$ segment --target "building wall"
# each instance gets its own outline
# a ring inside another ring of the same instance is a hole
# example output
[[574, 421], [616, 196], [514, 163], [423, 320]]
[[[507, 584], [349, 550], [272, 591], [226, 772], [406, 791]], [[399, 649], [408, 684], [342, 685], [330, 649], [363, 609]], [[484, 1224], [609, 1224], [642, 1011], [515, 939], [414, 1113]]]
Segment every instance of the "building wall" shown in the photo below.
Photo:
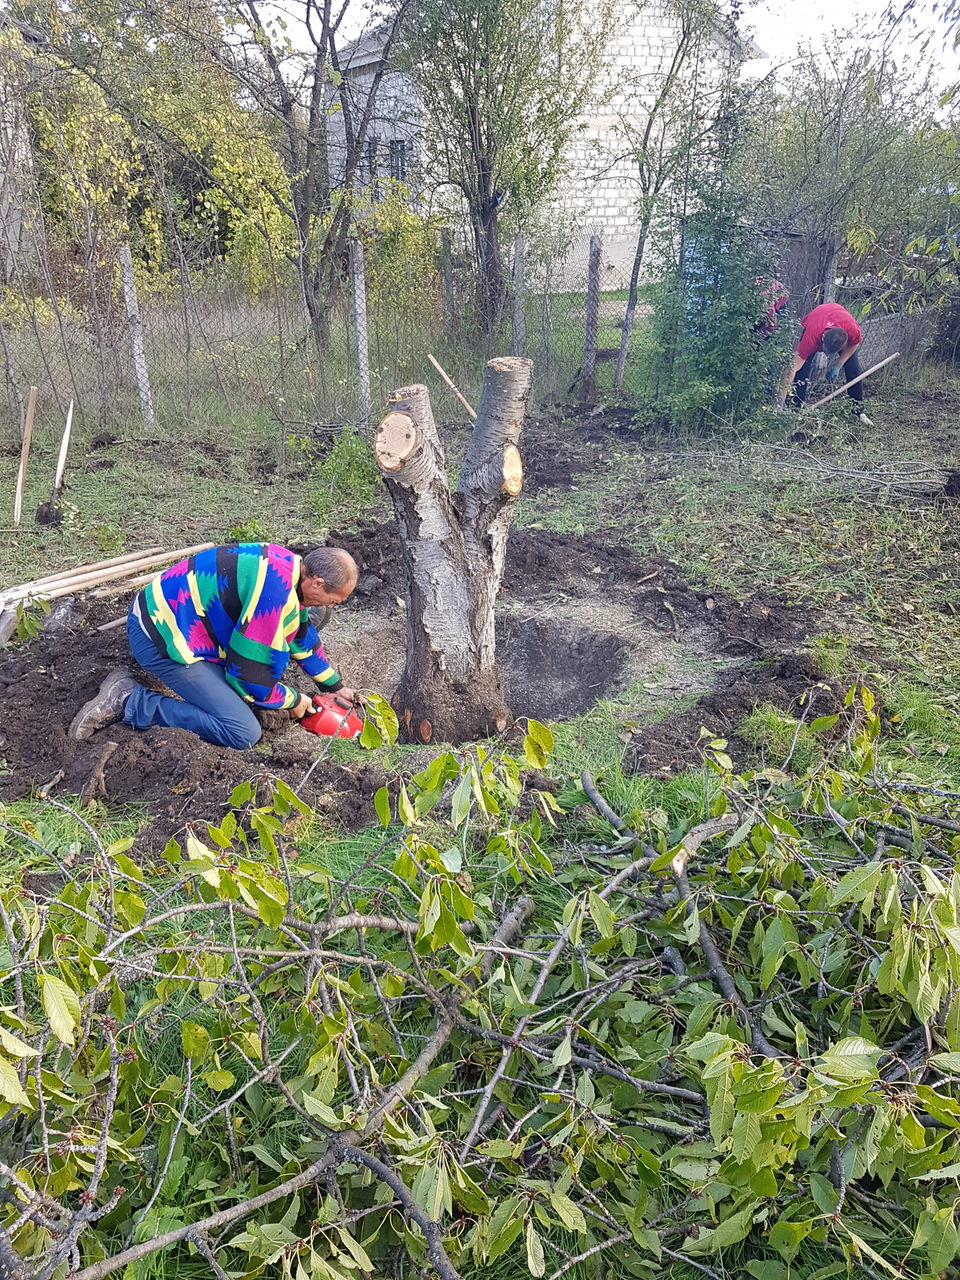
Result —
[[[680, 25], [672, 5], [661, 0], [638, 3], [620, 0], [615, 27], [607, 48], [602, 75], [588, 109], [564, 153], [566, 173], [555, 204], [588, 231], [603, 233], [607, 274], [628, 274], [635, 246], [640, 193], [630, 141], [641, 133], [678, 44]], [[733, 53], [719, 31], [706, 42], [695, 66], [687, 73], [708, 90], [718, 88]]]
[[[367, 133], [359, 174], [361, 184], [372, 188], [392, 177], [402, 179], [417, 195], [419, 166], [417, 159], [417, 107], [414, 90], [407, 76], [399, 72], [389, 71], [381, 78], [374, 115]], [[333, 186], [341, 181], [346, 167], [345, 121], [341, 111], [333, 109], [327, 117], [327, 136], [330, 176]], [[365, 108], [375, 76], [376, 64], [368, 61], [346, 72], [345, 80], [355, 119], [359, 117]]]
[[[565, 176], [552, 205], [558, 223], [569, 223], [581, 229], [581, 236], [602, 233], [606, 288], [619, 288], [626, 282], [635, 247], [639, 190], [628, 136], [644, 128], [647, 107], [653, 102], [677, 45], [679, 23], [672, 5], [664, 0], [616, 0], [617, 12], [604, 56], [601, 76], [591, 103], [575, 128], [564, 157]], [[382, 144], [398, 138], [410, 144], [416, 155], [417, 109], [415, 90], [405, 75], [394, 72], [385, 74], [378, 97], [377, 117], [371, 132]], [[733, 52], [719, 30], [706, 44], [695, 70], [702, 84], [718, 86]], [[353, 55], [354, 67], [345, 72], [358, 100], [365, 98], [373, 78], [375, 42], [369, 39]], [[342, 117], [335, 113], [330, 118], [331, 175], [342, 172], [343, 126]], [[369, 174], [362, 169], [361, 180], [369, 181]]]

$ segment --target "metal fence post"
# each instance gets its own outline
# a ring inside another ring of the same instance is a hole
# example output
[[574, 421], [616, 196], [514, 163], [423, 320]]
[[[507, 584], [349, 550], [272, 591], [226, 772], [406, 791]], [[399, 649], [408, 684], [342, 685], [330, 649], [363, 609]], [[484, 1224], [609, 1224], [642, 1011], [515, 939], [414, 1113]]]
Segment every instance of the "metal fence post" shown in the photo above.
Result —
[[155, 424], [155, 416], [144, 346], [142, 329], [131, 250], [126, 245], [119, 249], [119, 258], [133, 361], [144, 427], [151, 430]]
[[524, 278], [524, 246], [522, 233], [518, 232], [514, 239], [513, 255], [513, 354], [520, 357], [525, 356], [526, 350], [525, 301]]
[[358, 424], [364, 425], [368, 423], [372, 409], [372, 399], [369, 363], [367, 305], [363, 244], [354, 238], [349, 245], [349, 259], [354, 317], [359, 388], [358, 403]]
[[596, 360], [599, 319], [601, 250], [602, 241], [600, 236], [594, 235], [590, 236], [586, 301], [584, 354], [583, 365], [583, 395], [586, 402], [594, 401], [596, 394]]
[[448, 335], [454, 331], [454, 293], [450, 233], [447, 228], [441, 228], [441, 260], [440, 264], [442, 277], [444, 322]]

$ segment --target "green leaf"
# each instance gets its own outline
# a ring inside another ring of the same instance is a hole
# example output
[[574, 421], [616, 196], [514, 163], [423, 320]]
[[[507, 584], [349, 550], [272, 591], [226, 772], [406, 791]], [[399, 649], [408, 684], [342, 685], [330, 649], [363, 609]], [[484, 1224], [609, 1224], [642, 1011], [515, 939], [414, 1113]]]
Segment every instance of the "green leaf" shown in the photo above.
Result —
[[22, 1088], [16, 1071], [12, 1065], [4, 1059], [0, 1057], [0, 1098], [11, 1104], [30, 1107], [30, 1100]]
[[440, 859], [446, 870], [453, 874], [457, 874], [462, 871], [463, 859], [462, 850], [457, 846], [453, 846], [440, 853]]
[[4, 1028], [0, 1026], [0, 1046], [16, 1058], [32, 1057], [37, 1056], [38, 1051]]
[[44, 1010], [54, 1036], [64, 1044], [73, 1048], [75, 1041], [75, 1032], [80, 1016], [80, 1002], [75, 992], [60, 979], [46, 974], [40, 974], [38, 978]]
[[414, 824], [416, 820], [415, 808], [410, 799], [405, 783], [401, 783], [397, 799], [397, 812], [400, 822], [405, 826], [409, 826]]
[[383, 827], [389, 827], [391, 820], [391, 812], [389, 792], [387, 787], [383, 786], [376, 791], [374, 798], [374, 805], [377, 816]]
[[587, 1228], [586, 1219], [580, 1207], [569, 1197], [561, 1192], [555, 1190], [550, 1193], [550, 1202], [566, 1228], [585, 1235]]
[[470, 769], [468, 770], [461, 779], [454, 792], [451, 802], [451, 820], [455, 828], [459, 827], [467, 816], [469, 812], [472, 798], [472, 781]]
[[602, 938], [612, 938], [615, 933], [615, 926], [616, 918], [612, 910], [602, 898], [591, 890], [588, 898], [590, 914]]
[[221, 1092], [228, 1090], [236, 1083], [236, 1078], [233, 1072], [225, 1069], [219, 1069], [204, 1073], [200, 1076], [212, 1091]]
[[960, 1178], [960, 1161], [938, 1169], [932, 1170], [926, 1172], [915, 1176], [914, 1181], [923, 1181], [950, 1178]]
[[948, 1073], [960, 1072], [960, 1052], [944, 1052], [933, 1055], [929, 1061], [933, 1065]]
[[542, 1242], [531, 1218], [526, 1225], [525, 1237], [528, 1269], [533, 1277], [542, 1277], [545, 1273], [545, 1257]]
[[198, 1024], [185, 1020], [181, 1025], [181, 1044], [185, 1056], [191, 1059], [196, 1058], [203, 1058], [206, 1054], [209, 1046], [210, 1036], [206, 1029]]
[[737, 1115], [732, 1128], [731, 1154], [738, 1163], [742, 1163], [749, 1158], [760, 1141], [761, 1133], [761, 1126], [759, 1116], [753, 1113]]
[[517, 1158], [518, 1148], [516, 1144], [502, 1139], [492, 1139], [480, 1145], [477, 1149], [480, 1154], [496, 1159]]
[[554, 749], [554, 738], [551, 730], [539, 721], [527, 718], [527, 733], [547, 754]]
[[551, 1061], [551, 1065], [555, 1068], [560, 1068], [569, 1064], [572, 1057], [571, 1035], [568, 1033], [559, 1043], [554, 1051]]
[[822, 732], [831, 728], [838, 722], [839, 718], [838, 714], [819, 716], [810, 722], [809, 728], [813, 732]]
[[842, 877], [832, 895], [832, 904], [836, 905], [848, 901], [864, 901], [876, 888], [883, 870], [882, 863], [872, 862], [854, 869]]

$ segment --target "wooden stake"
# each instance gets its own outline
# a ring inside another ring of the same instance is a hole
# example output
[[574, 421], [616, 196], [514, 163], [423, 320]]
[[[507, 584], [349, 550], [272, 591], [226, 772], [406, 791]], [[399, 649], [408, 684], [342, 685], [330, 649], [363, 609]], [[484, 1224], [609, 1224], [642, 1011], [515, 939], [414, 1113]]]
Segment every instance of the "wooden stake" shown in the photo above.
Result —
[[433, 365], [467, 411], [472, 419], [476, 419], [477, 413], [455, 385], [449, 376], [432, 354], [428, 353], [427, 358]]
[[26, 410], [19, 468], [16, 484], [13, 520], [14, 526], [20, 526], [27, 465], [31, 441], [38, 391], [37, 386], [31, 386], [29, 390], [27, 406]]
[[74, 407], [74, 402], [71, 398], [68, 409], [65, 426], [61, 442], [54, 482], [50, 503], [51, 509], [56, 506], [62, 494], [67, 453], [69, 445]]
[[896, 352], [835, 390], [812, 405], [806, 411], [811, 412], [837, 397], [864, 379], [887, 365], [900, 356], [900, 352]]

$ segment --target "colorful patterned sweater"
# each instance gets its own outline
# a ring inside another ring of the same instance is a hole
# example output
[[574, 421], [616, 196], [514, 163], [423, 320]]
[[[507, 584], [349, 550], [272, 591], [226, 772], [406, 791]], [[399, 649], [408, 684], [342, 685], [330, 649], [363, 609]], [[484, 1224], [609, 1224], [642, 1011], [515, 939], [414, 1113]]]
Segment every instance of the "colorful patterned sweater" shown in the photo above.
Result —
[[145, 629], [161, 651], [179, 663], [212, 662], [224, 667], [227, 683], [247, 701], [270, 710], [295, 707], [301, 695], [279, 682], [291, 657], [326, 692], [338, 688], [342, 682], [325, 657], [318, 635], [298, 594], [302, 558], [275, 544], [243, 544], [210, 548], [173, 565], [144, 588], [140, 596], [138, 612]]

